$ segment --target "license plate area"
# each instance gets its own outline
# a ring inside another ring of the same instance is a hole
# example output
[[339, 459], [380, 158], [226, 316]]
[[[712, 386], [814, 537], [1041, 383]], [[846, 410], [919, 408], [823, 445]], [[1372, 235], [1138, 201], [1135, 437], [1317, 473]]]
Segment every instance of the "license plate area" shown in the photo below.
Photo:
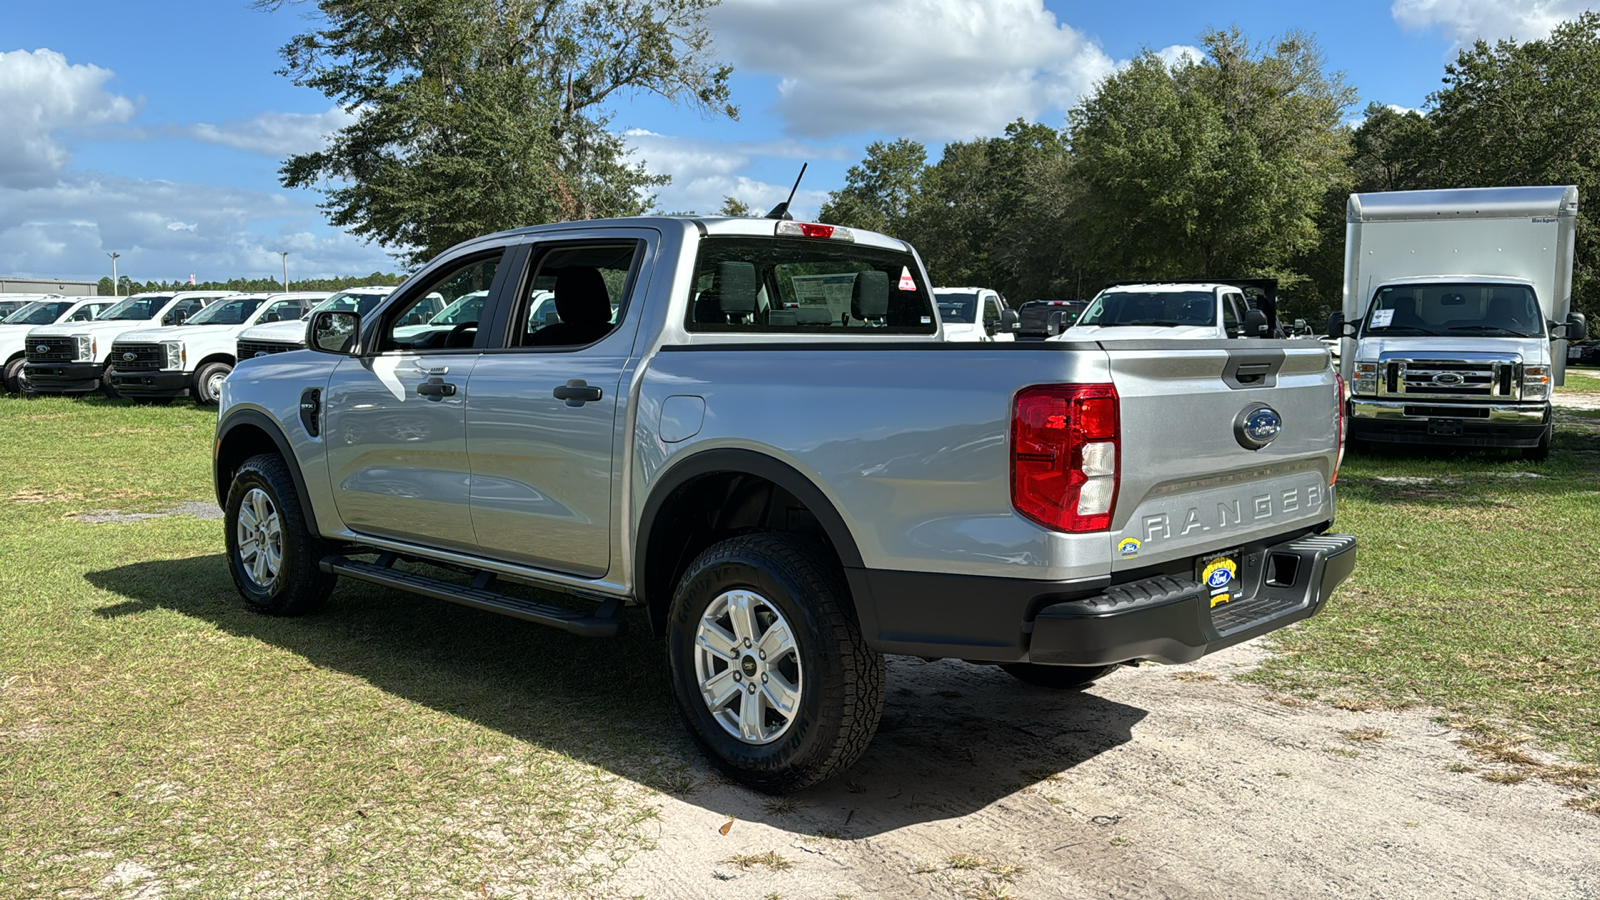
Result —
[[1436, 418], [1428, 420], [1428, 434], [1434, 436], [1459, 436], [1463, 434], [1464, 428], [1463, 422], [1458, 419], [1441, 419]]
[[1209, 596], [1209, 607], [1214, 608], [1238, 598], [1242, 592], [1240, 549], [1232, 549], [1195, 558], [1195, 580], [1205, 587]]

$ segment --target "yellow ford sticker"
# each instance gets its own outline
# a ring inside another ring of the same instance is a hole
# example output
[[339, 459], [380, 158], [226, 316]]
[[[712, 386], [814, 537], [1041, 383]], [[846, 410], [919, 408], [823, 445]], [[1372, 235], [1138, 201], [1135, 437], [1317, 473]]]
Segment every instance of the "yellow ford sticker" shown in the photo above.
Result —
[[1136, 538], [1128, 537], [1119, 542], [1118, 549], [1120, 556], [1125, 559], [1136, 557], [1141, 546], [1141, 542]]
[[1232, 558], [1222, 557], [1212, 561], [1202, 570], [1202, 581], [1211, 592], [1211, 607], [1231, 600], [1233, 584], [1238, 574], [1237, 564]]

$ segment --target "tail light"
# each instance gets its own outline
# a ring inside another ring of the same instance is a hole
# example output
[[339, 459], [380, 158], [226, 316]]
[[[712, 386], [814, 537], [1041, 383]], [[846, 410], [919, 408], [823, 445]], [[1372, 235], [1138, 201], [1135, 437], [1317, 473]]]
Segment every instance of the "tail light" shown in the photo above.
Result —
[[1336, 371], [1335, 376], [1335, 384], [1337, 453], [1334, 467], [1329, 482], [1330, 486], [1335, 483], [1344, 457], [1347, 431], [1346, 408], [1342, 376]]
[[1011, 429], [1011, 482], [1013, 506], [1019, 514], [1049, 529], [1077, 533], [1109, 530], [1119, 481], [1120, 445], [1118, 396], [1112, 384], [1034, 386], [1019, 391], [1014, 399]]

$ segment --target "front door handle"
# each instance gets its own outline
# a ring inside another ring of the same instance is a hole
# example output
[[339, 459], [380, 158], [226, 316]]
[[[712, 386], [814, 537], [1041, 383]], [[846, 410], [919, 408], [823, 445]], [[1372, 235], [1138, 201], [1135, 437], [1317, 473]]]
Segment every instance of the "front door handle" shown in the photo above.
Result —
[[590, 386], [582, 379], [569, 380], [565, 385], [555, 387], [552, 392], [554, 398], [564, 400], [569, 407], [580, 407], [585, 403], [602, 399], [603, 391], [599, 386]]
[[443, 382], [437, 379], [418, 384], [417, 391], [420, 396], [440, 399], [456, 395], [457, 386], [455, 384]]

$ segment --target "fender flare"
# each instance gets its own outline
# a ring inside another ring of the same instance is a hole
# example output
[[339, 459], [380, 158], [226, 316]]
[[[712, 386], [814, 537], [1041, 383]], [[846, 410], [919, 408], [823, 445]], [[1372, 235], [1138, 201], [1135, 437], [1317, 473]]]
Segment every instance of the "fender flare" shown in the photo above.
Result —
[[229, 434], [237, 427], [247, 425], [260, 429], [271, 439], [279, 455], [283, 457], [288, 467], [301, 508], [308, 527], [314, 534], [319, 534], [316, 517], [298, 458], [278, 423], [264, 413], [250, 408], [229, 413], [226, 420], [218, 424], [213, 463], [213, 477], [219, 505], [226, 511], [228, 491], [218, 464], [222, 448]]
[[786, 490], [806, 505], [832, 543], [842, 565], [847, 569], [858, 569], [864, 566], [858, 547], [850, 531], [834, 505], [812, 480], [793, 467], [772, 457], [752, 450], [724, 448], [701, 451], [678, 461], [660, 477], [652, 488], [641, 513], [634, 542], [633, 581], [638, 596], [647, 603], [648, 552], [655, 521], [666, 502], [679, 488], [702, 476], [724, 472], [747, 474], [765, 479]]

